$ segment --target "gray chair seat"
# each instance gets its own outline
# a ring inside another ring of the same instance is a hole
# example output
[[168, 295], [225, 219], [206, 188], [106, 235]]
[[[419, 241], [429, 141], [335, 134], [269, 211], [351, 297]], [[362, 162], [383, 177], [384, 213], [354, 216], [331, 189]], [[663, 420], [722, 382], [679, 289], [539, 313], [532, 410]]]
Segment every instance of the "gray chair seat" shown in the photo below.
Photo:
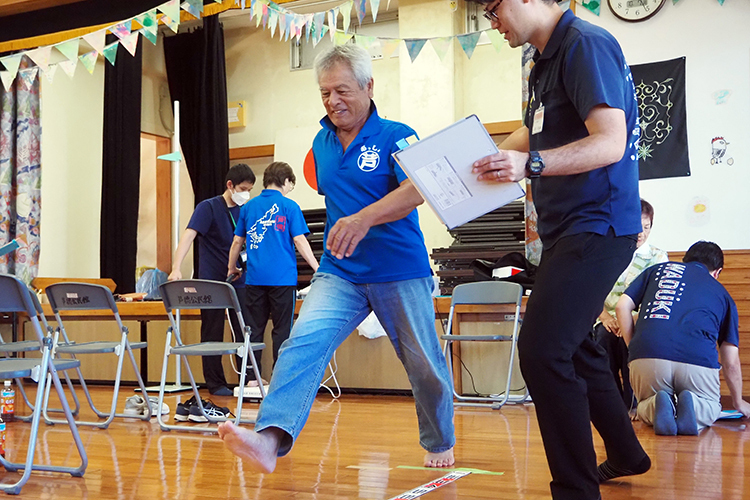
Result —
[[[59, 345], [57, 351], [60, 353], [77, 354], [110, 353], [116, 351], [115, 350], [121, 343], [113, 341], [109, 342], [95, 341], [96, 342], [79, 343], [75, 344], [75, 343]], [[147, 347], [147, 343], [145, 342], [130, 343], [131, 349], [139, 349]]]
[[[7, 379], [25, 377], [29, 377], [35, 367], [39, 365], [40, 361], [37, 359], [4, 359], [0, 361], [0, 377]], [[36, 342], [38, 347], [39, 342]]]
[[39, 351], [39, 342], [36, 340], [30, 340], [28, 341], [24, 341], [14, 342], [7, 344], [0, 344], [0, 353], [28, 352], [35, 351]]
[[[205, 343], [185, 345], [186, 346], [176, 346], [171, 349], [172, 354], [189, 356], [193, 356], [197, 355], [204, 356], [236, 354], [239, 348], [243, 346], [243, 343], [211, 342], [205, 342]], [[261, 350], [265, 348], [265, 343], [251, 343], [250, 347], [252, 351]]]

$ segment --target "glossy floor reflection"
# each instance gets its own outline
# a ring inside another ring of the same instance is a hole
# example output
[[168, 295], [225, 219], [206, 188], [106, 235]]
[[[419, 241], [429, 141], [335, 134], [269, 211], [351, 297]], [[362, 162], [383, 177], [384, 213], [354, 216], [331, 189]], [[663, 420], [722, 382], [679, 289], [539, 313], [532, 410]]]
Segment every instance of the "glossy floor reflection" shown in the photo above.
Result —
[[[279, 461], [277, 471], [269, 476], [250, 472], [242, 462], [226, 451], [217, 436], [160, 431], [157, 424], [117, 419], [107, 430], [84, 428], [80, 429], [89, 457], [89, 467], [83, 479], [48, 473], [34, 473], [22, 492], [22, 498], [69, 499], [192, 499], [215, 498], [259, 499], [388, 499], [445, 475], [446, 471], [421, 469], [423, 452], [419, 446], [415, 411], [411, 398], [344, 395], [338, 402], [321, 393], [316, 401], [309, 421], [292, 453]], [[532, 406], [506, 406], [502, 411], [463, 409], [456, 411], [457, 466], [489, 472], [472, 474], [422, 497], [428, 499], [549, 499], [549, 475]], [[750, 499], [750, 483], [744, 478], [750, 475], [750, 433], [741, 421], [722, 423], [696, 437], [658, 437], [640, 422], [633, 425], [655, 464], [653, 470], [644, 476], [602, 486], [603, 499]], [[75, 450], [66, 427], [41, 425], [37, 459], [75, 461]], [[30, 425], [15, 421], [8, 425], [7, 449], [10, 456], [24, 453]], [[189, 393], [166, 398], [173, 411], [178, 401], [189, 398]], [[133, 390], [128, 388], [121, 390], [121, 406]], [[229, 406], [232, 398], [213, 398], [217, 404]], [[95, 396], [106, 400], [106, 389], [96, 390]], [[6, 482], [16, 473], [0, 472]], [[248, 416], [258, 409], [256, 404], [248, 406]], [[602, 443], [597, 440], [597, 452], [603, 453]]]

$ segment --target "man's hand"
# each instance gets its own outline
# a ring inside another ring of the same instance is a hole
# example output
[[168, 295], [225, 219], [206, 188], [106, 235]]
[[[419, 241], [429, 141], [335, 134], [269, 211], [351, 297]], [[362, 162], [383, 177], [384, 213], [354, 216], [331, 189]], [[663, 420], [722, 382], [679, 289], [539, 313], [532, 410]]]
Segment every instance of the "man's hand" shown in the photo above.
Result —
[[173, 270], [168, 277], [168, 281], [180, 280], [182, 277], [181, 271], [178, 268], [177, 270]]
[[359, 212], [352, 215], [340, 218], [330, 230], [328, 236], [326, 243], [326, 247], [336, 258], [341, 259], [351, 256], [359, 243], [365, 236], [372, 225]]
[[620, 328], [616, 318], [607, 312], [602, 312], [599, 317], [602, 324], [607, 331], [619, 337], [620, 333], [619, 332]]
[[483, 158], [475, 162], [473, 166], [472, 172], [478, 174], [478, 180], [482, 181], [497, 182], [517, 182], [523, 180], [526, 176], [526, 165], [529, 155], [527, 152], [521, 152], [513, 150], [501, 150], [497, 153]]
[[236, 267], [236, 265], [229, 265], [228, 267], [227, 282], [233, 282], [242, 275], [242, 271]]

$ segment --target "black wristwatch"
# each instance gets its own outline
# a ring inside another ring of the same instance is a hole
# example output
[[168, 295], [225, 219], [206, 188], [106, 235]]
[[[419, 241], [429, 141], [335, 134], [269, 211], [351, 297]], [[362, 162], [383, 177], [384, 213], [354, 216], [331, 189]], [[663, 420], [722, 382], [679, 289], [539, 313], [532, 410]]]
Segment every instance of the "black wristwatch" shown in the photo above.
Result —
[[526, 164], [526, 169], [527, 177], [532, 178], [536, 178], [540, 177], [545, 167], [543, 159], [538, 151], [529, 151], [529, 157]]

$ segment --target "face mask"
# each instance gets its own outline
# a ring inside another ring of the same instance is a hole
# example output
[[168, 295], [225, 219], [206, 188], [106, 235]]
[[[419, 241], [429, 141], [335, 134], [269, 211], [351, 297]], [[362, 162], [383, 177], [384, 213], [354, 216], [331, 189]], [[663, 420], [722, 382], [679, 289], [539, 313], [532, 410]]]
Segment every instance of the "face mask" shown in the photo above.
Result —
[[250, 193], [246, 191], [242, 192], [232, 191], [231, 198], [234, 203], [240, 206], [244, 205], [250, 198]]

